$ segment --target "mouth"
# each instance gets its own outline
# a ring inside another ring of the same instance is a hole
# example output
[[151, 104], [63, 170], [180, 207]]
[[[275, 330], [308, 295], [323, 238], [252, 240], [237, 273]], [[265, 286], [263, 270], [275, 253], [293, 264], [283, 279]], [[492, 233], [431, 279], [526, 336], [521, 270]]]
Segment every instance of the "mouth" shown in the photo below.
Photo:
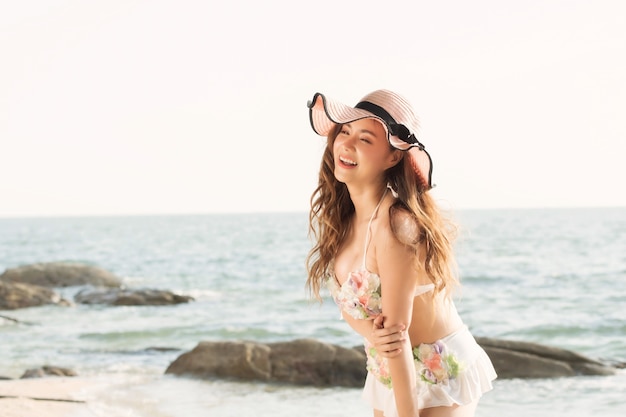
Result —
[[357, 163], [354, 161], [346, 157], [342, 156], [340, 156], [339, 159], [339, 161], [343, 164], [347, 166], [353, 166], [351, 167], [357, 166]]

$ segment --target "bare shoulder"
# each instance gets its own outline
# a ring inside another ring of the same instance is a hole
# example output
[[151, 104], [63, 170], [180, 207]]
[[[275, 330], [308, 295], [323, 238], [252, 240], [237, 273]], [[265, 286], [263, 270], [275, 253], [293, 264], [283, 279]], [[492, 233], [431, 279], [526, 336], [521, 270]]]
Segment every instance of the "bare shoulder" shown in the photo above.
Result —
[[[417, 274], [417, 266], [416, 262], [418, 259], [414, 242], [418, 235], [417, 230], [417, 222], [411, 221], [412, 217], [408, 210], [389, 209], [382, 218], [374, 238], [374, 249], [375, 262], [371, 264], [376, 267], [375, 271], [381, 278], [381, 284], [387, 293], [399, 295], [404, 294], [413, 294], [416, 280], [406, 278]], [[400, 227], [400, 234], [394, 229]]]
[[417, 219], [406, 209], [402, 207], [392, 206], [389, 211], [389, 222], [391, 230], [397, 240], [403, 244], [408, 245], [412, 245], [416, 243], [420, 240], [420, 228]]
[[407, 209], [395, 207], [390, 207], [384, 214], [378, 226], [373, 239], [377, 261], [379, 263], [391, 262], [397, 264], [400, 259], [412, 260], [415, 254], [415, 245], [419, 239], [419, 230], [418, 223]]

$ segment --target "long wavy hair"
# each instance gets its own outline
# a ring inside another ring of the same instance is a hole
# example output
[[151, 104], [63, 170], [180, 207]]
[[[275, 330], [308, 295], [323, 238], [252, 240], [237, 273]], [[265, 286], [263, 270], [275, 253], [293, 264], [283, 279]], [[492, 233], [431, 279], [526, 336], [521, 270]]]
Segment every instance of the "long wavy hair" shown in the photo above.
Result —
[[[417, 225], [419, 231], [417, 237], [411, 241], [401, 238], [391, 222], [392, 231], [399, 240], [413, 248], [417, 261], [419, 252], [423, 252], [423, 264], [419, 269], [423, 270], [435, 287], [435, 294], [447, 289], [451, 289], [458, 284], [457, 271], [453, 251], [453, 242], [456, 235], [456, 226], [449, 218], [444, 216], [427, 189], [425, 182], [416, 176], [408, 157], [404, 157], [399, 163], [386, 171], [386, 180], [399, 195], [390, 208], [390, 220], [396, 210], [402, 210], [408, 213]], [[309, 215], [309, 235], [315, 242], [306, 259], [308, 275], [306, 286], [311, 294], [317, 299], [321, 301], [320, 291], [331, 264], [348, 232], [349, 221], [355, 211], [354, 207], [345, 184], [336, 180], [334, 172], [333, 144], [342, 127], [338, 125], [328, 134], [326, 147], [321, 162], [318, 184], [311, 197], [311, 209]], [[446, 296], [450, 296], [452, 291], [446, 291]]]

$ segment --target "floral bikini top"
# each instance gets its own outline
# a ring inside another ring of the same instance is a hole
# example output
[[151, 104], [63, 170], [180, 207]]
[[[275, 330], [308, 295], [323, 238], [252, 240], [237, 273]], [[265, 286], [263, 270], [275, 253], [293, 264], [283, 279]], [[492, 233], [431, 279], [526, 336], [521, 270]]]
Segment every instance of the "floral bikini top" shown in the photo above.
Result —
[[[364, 246], [364, 252], [362, 264], [360, 269], [349, 273], [347, 278], [344, 283], [340, 285], [334, 272], [334, 266], [333, 262], [329, 267], [326, 278], [326, 284], [336, 304], [345, 312], [355, 319], [372, 319], [382, 313], [382, 303], [380, 278], [377, 274], [369, 272], [366, 267], [366, 262], [367, 250], [371, 236], [371, 225], [386, 194], [386, 190], [380, 201], [376, 207], [369, 221]], [[431, 283], [417, 287], [415, 293], [415, 297], [433, 290], [435, 285]]]

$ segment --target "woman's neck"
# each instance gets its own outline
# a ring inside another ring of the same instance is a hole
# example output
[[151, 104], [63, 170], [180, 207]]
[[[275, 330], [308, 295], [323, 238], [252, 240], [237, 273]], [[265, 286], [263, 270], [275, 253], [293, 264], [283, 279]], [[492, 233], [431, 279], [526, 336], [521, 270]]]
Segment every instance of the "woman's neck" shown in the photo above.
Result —
[[382, 202], [387, 193], [387, 187], [373, 187], [363, 188], [356, 190], [352, 189], [348, 188], [350, 196], [355, 208], [355, 222], [358, 224], [362, 222], [368, 222], [376, 209]]

